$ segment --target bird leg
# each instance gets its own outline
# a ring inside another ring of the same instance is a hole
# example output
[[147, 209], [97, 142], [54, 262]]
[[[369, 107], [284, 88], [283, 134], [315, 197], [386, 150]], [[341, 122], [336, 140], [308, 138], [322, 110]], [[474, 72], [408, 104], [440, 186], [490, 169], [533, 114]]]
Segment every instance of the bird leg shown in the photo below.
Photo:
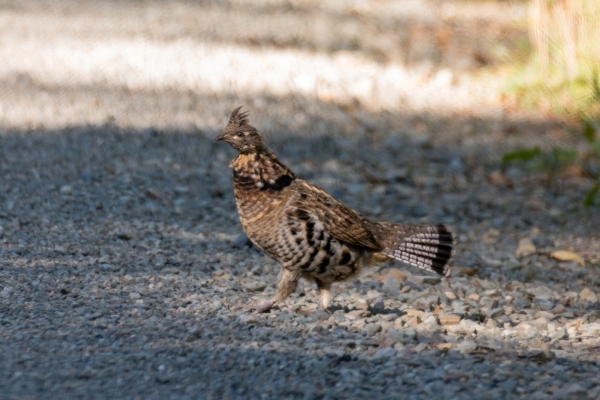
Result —
[[331, 287], [331, 283], [325, 283], [322, 281], [317, 279], [316, 281], [317, 285], [320, 290], [319, 309], [326, 312], [329, 312], [328, 308], [332, 298]]
[[282, 266], [281, 272], [282, 270], [281, 277], [276, 294], [272, 299], [255, 307], [254, 307], [257, 313], [261, 313], [268, 312], [276, 304], [284, 301], [291, 294], [296, 290], [297, 284], [299, 280], [301, 275], [299, 273], [290, 271]]

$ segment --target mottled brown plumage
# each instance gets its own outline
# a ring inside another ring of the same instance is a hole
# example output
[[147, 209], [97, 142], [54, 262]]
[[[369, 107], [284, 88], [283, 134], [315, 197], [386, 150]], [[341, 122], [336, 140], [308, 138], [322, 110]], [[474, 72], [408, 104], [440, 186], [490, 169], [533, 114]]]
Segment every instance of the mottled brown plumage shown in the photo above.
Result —
[[372, 265], [393, 258], [442, 275], [446, 274], [451, 256], [454, 236], [445, 225], [417, 226], [375, 221], [347, 207], [322, 190], [300, 179], [265, 146], [262, 135], [248, 123], [247, 112], [241, 113], [239, 107], [232, 112], [225, 130], [214, 140], [227, 142], [240, 153], [229, 165], [233, 170], [234, 193], [242, 226], [247, 235], [254, 244], [282, 265], [281, 279], [275, 297], [268, 302], [258, 307], [258, 311], [268, 311], [273, 305], [286, 299], [296, 288], [298, 280], [303, 277], [314, 280], [321, 291], [320, 308], [326, 310], [331, 299], [330, 288], [332, 283], [347, 280], [357, 275], [362, 267]]

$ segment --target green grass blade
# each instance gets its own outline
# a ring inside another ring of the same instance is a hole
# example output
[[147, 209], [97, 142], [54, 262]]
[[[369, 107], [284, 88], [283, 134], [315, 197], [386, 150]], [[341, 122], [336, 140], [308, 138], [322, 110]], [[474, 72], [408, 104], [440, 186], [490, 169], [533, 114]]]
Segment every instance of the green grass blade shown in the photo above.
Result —
[[594, 186], [588, 193], [585, 198], [583, 202], [583, 205], [587, 207], [592, 205], [594, 204], [594, 200], [600, 188], [600, 182], [599, 182], [594, 185]]
[[506, 163], [516, 160], [520, 160], [526, 162], [532, 160], [540, 154], [540, 150], [539, 147], [533, 147], [535, 148], [522, 149], [507, 153], [502, 157], [501, 162]]

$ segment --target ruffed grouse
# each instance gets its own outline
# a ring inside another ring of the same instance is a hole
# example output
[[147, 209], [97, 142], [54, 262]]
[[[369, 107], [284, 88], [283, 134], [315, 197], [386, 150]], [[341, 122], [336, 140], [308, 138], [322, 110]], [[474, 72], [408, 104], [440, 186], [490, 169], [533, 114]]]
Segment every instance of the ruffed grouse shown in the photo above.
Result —
[[241, 113], [239, 106], [232, 113], [225, 129], [214, 141], [226, 141], [240, 153], [229, 165], [233, 170], [234, 193], [242, 226], [250, 240], [282, 266], [281, 278], [276, 295], [269, 301], [255, 308], [260, 312], [268, 311], [274, 305], [285, 300], [295, 289], [300, 278], [307, 278], [315, 281], [320, 290], [319, 308], [327, 310], [331, 297], [330, 290], [332, 283], [347, 280], [356, 276], [363, 266], [373, 265], [393, 258], [441, 275], [446, 275], [453, 248], [454, 237], [446, 225], [418, 226], [375, 221], [347, 207], [322, 190], [298, 178], [290, 169], [280, 162], [274, 153], [265, 146], [262, 134], [248, 123], [247, 112]]

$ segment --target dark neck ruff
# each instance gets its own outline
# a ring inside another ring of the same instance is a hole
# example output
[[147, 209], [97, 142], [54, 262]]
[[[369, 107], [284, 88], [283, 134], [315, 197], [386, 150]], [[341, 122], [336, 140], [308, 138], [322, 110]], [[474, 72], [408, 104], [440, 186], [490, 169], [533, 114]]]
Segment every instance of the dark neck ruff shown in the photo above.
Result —
[[290, 185], [296, 179], [296, 175], [286, 166], [279, 161], [273, 152], [267, 149], [265, 151], [249, 154], [240, 154], [231, 162], [230, 167], [233, 168], [233, 176], [234, 184], [237, 189], [256, 190], [264, 191], [269, 190], [276, 191], [280, 191]]

